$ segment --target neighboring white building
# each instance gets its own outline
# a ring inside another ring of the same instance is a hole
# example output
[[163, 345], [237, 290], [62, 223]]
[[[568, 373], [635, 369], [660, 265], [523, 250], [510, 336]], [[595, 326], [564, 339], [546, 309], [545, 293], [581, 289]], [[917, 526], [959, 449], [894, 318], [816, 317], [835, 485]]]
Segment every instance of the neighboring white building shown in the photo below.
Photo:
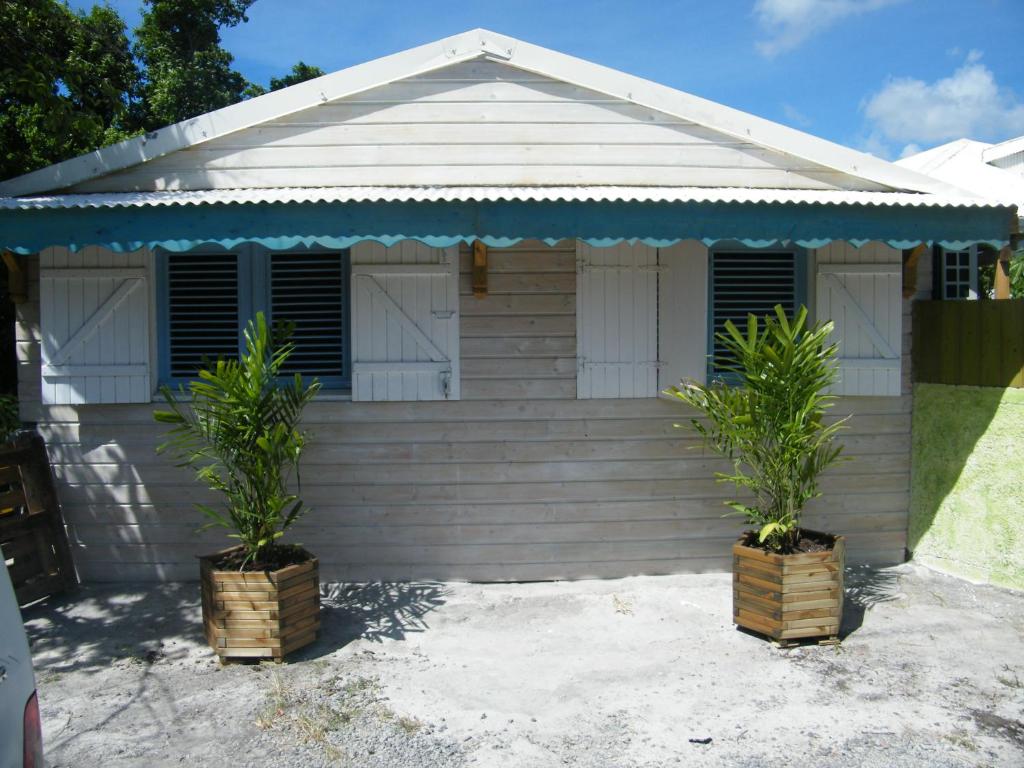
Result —
[[[900, 159], [896, 164], [953, 185], [979, 197], [989, 198], [998, 203], [1017, 206], [1019, 228], [1024, 229], [1021, 213], [1024, 208], [1024, 135], [998, 144], [991, 144], [964, 138]], [[978, 298], [978, 263], [993, 263], [995, 252], [980, 252], [977, 245], [959, 250], [936, 249], [934, 269], [938, 278], [936, 285], [938, 298]]]
[[898, 160], [896, 164], [953, 185], [980, 197], [990, 198], [1000, 203], [1017, 205], [1019, 216], [1024, 207], [1024, 135], [998, 144], [991, 144], [964, 138]]

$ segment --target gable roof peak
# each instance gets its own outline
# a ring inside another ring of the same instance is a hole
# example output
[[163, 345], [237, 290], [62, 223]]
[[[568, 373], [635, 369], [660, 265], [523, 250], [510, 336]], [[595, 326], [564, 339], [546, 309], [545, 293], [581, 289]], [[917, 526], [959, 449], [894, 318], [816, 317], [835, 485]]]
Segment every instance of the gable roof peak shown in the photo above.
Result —
[[482, 28], [478, 28], [341, 70], [239, 103], [95, 151], [0, 183], [0, 195], [19, 196], [63, 189], [111, 173], [269, 121], [393, 82], [482, 57], [618, 98], [713, 129], [720, 133], [823, 166], [895, 191], [956, 194], [962, 191], [922, 174], [780, 124], [657, 83]]

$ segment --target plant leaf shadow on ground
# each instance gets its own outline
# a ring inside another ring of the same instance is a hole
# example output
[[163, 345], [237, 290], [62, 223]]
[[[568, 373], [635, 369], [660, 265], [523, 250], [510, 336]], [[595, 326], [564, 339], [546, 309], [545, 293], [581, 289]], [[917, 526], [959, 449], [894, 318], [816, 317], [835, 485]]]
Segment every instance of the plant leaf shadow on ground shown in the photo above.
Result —
[[844, 640], [862, 626], [866, 612], [879, 604], [899, 599], [902, 595], [899, 583], [899, 574], [893, 569], [861, 564], [846, 567], [844, 577], [844, 599], [842, 620], [839, 633], [840, 639]]
[[[150, 664], [163, 659], [176, 660], [205, 645], [197, 583], [162, 583], [130, 588], [123, 586], [83, 586], [78, 593], [50, 598], [22, 609], [37, 671], [82, 672], [96, 671], [119, 661]], [[321, 587], [321, 633], [316, 643], [287, 657], [293, 661], [329, 654], [360, 638], [375, 642], [404, 639], [408, 634], [428, 630], [427, 614], [445, 604], [448, 591], [442, 584], [413, 582], [379, 583], [357, 584], [328, 584]]]
[[348, 584], [326, 584], [321, 587], [321, 633], [317, 642], [290, 657], [296, 659], [311, 658], [335, 651], [358, 639], [379, 642], [386, 640], [404, 640], [409, 634], [427, 631], [429, 625], [425, 616], [445, 604], [449, 590], [442, 584], [431, 582], [371, 582]]

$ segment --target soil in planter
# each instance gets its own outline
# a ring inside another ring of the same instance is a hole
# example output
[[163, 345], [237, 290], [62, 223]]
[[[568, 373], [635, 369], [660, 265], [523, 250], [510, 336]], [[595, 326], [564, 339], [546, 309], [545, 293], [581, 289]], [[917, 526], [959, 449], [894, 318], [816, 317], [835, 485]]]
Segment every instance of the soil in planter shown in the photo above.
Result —
[[[834, 536], [801, 529], [797, 543], [793, 548], [785, 550], [781, 554], [809, 553], [830, 551], [834, 548], [835, 540]], [[759, 542], [757, 531], [746, 531], [743, 545], [749, 547], [767, 552], [774, 552], [765, 545]]]
[[268, 551], [268, 555], [258, 562], [250, 562], [243, 565], [245, 554], [240, 548], [230, 550], [223, 553], [217, 560], [213, 561], [213, 565], [216, 570], [253, 572], [258, 571], [276, 571], [288, 566], [300, 564], [309, 561], [312, 556], [299, 545], [278, 545], [273, 547]]

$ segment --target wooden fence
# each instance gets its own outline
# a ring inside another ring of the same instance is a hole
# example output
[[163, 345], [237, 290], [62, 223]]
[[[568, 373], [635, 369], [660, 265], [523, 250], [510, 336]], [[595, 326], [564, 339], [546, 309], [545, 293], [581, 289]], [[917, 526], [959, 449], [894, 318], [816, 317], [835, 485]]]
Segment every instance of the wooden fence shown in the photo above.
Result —
[[999, 387], [1024, 387], [1024, 299], [1009, 300], [951, 301], [924, 301], [914, 303], [913, 356], [913, 375], [916, 382]]
[[55, 593], [75, 588], [77, 583], [66, 532], [55, 490], [50, 466], [42, 438], [37, 434], [22, 433], [12, 442], [0, 447], [0, 550], [7, 565], [19, 604], [23, 605]]

